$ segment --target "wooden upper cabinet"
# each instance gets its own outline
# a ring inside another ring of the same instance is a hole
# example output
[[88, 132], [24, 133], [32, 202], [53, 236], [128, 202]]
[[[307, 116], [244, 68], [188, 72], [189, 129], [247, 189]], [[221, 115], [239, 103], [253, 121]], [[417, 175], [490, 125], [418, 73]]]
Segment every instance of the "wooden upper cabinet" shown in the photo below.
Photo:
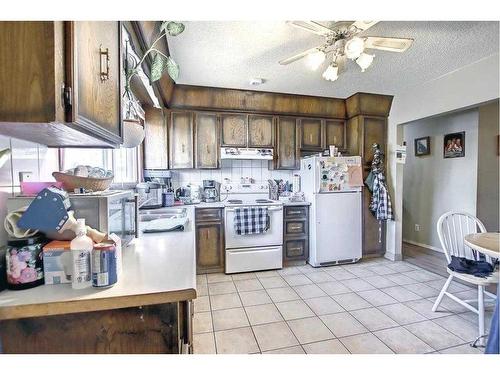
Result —
[[325, 120], [325, 137], [324, 148], [328, 148], [330, 145], [334, 145], [342, 149], [345, 147], [345, 122], [342, 120]]
[[248, 147], [265, 148], [270, 148], [274, 147], [274, 122], [272, 116], [249, 115], [248, 120]]
[[167, 122], [162, 109], [146, 106], [145, 109], [145, 116], [144, 127], [145, 131], [144, 148], [144, 167], [147, 169], [168, 169], [168, 149]]
[[306, 150], [322, 150], [323, 146], [322, 137], [322, 119], [315, 119], [301, 118], [299, 121], [301, 134], [300, 141], [300, 148]]
[[0, 23], [0, 134], [18, 138], [55, 147], [108, 147], [122, 143], [121, 107], [121, 22], [110, 22], [17, 21]]
[[247, 134], [248, 116], [244, 114], [223, 114], [220, 116], [221, 126], [221, 145], [228, 147], [247, 147]]
[[170, 117], [169, 128], [169, 134], [170, 168], [173, 169], [194, 168], [193, 142], [193, 114], [189, 112], [172, 112]]
[[195, 113], [195, 148], [196, 152], [195, 159], [196, 163], [195, 164], [196, 168], [205, 169], [219, 168], [219, 148], [220, 150], [219, 142], [218, 119], [217, 115], [213, 113]]
[[79, 21], [77, 22], [66, 22], [66, 50], [68, 63], [66, 66], [67, 86], [71, 87], [73, 98], [69, 107], [67, 121], [77, 123], [87, 128], [94, 133], [119, 144], [122, 140], [121, 101], [122, 93], [121, 86], [122, 60], [120, 52], [121, 36], [121, 22], [87, 21]]
[[297, 169], [299, 166], [299, 157], [297, 130], [297, 120], [292, 117], [283, 117], [279, 116], [277, 120], [277, 137], [275, 165], [275, 169]]

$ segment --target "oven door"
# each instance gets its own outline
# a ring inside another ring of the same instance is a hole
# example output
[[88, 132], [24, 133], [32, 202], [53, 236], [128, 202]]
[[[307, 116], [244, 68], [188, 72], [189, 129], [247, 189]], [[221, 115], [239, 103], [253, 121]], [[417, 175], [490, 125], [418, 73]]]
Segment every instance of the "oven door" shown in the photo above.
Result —
[[283, 206], [268, 206], [268, 214], [270, 217], [270, 228], [266, 233], [240, 235], [236, 234], [234, 222], [235, 214], [235, 208], [231, 207], [225, 207], [225, 247], [226, 249], [268, 246], [278, 246], [283, 244]]

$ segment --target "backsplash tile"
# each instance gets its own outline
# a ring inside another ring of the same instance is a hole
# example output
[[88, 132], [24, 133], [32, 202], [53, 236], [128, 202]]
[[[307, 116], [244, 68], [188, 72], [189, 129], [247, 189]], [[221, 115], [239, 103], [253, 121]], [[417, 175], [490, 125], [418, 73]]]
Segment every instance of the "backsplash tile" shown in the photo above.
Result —
[[221, 161], [221, 168], [216, 170], [199, 170], [193, 169], [177, 170], [173, 170], [173, 183], [175, 187], [187, 185], [189, 183], [201, 185], [204, 179], [212, 179], [222, 183], [226, 178], [234, 182], [239, 182], [242, 177], [250, 177], [254, 179], [258, 182], [262, 181], [266, 181], [271, 178], [274, 179], [281, 179], [291, 181], [292, 177], [294, 171], [280, 170], [268, 170], [269, 161], [263, 160], [228, 160], [226, 159]]

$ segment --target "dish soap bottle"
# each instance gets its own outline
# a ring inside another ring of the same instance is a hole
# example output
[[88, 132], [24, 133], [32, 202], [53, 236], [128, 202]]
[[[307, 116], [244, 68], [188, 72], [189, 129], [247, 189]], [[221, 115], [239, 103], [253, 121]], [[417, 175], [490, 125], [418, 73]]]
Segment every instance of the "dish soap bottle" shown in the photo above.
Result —
[[78, 219], [77, 222], [76, 237], [71, 241], [70, 246], [72, 257], [73, 272], [72, 275], [72, 289], [81, 289], [89, 287], [92, 285], [91, 276], [91, 253], [94, 244], [91, 238], [86, 235], [87, 232], [85, 224], [85, 219]]

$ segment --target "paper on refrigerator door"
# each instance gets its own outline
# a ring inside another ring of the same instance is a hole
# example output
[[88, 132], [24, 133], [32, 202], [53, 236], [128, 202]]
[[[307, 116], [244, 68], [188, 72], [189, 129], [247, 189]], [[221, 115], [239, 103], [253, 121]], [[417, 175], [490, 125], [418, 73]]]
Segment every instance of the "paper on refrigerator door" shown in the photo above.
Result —
[[362, 187], [363, 185], [362, 171], [362, 167], [359, 165], [349, 165], [348, 168], [348, 185], [351, 187]]

